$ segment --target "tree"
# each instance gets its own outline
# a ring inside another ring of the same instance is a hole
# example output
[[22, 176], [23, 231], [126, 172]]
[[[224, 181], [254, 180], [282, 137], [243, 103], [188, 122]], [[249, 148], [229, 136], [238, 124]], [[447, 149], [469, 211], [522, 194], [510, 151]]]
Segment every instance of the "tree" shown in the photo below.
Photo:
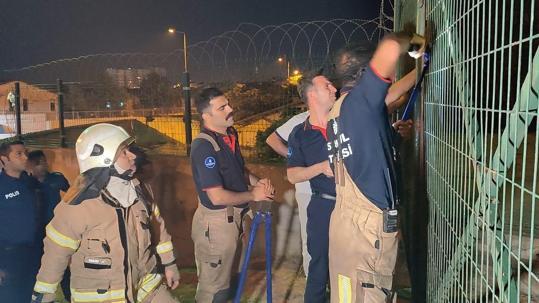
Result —
[[123, 109], [129, 96], [128, 92], [123, 88], [118, 87], [111, 77], [104, 73], [102, 73], [94, 82], [87, 84], [76, 84], [67, 86], [66, 89], [65, 98], [66, 110], [77, 111], [87, 111], [110, 110], [114, 110]]
[[181, 96], [180, 89], [175, 89], [169, 80], [162, 76], [156, 73], [150, 73], [141, 81], [140, 85], [139, 96], [140, 102], [143, 107], [150, 108], [175, 107], [181, 107]]
[[253, 83], [241, 84], [239, 83], [225, 90], [225, 95], [234, 108], [236, 121], [270, 110], [299, 101], [295, 92], [295, 86], [282, 86], [278, 83], [266, 82], [262, 83]]

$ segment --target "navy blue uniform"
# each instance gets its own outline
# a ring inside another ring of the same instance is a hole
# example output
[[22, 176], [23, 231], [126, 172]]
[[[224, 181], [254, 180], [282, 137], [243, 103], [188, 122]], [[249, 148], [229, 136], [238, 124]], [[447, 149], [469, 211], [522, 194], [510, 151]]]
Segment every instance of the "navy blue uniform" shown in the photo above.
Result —
[[[226, 206], [214, 205], [207, 195], [206, 190], [213, 187], [221, 187], [227, 190], [237, 192], [244, 192], [248, 191], [248, 187], [247, 178], [245, 172], [245, 163], [241, 153], [239, 143], [237, 137], [237, 133], [234, 128], [230, 127], [227, 131], [229, 135], [222, 135], [207, 129], [201, 131], [213, 137], [220, 147], [220, 151], [216, 152], [214, 148], [210, 142], [202, 139], [194, 141], [191, 150], [191, 162], [193, 175], [198, 195], [202, 204], [206, 207], [214, 210], [227, 208]], [[235, 207], [245, 208], [248, 204], [246, 203]]]
[[396, 174], [395, 163], [396, 151], [393, 143], [394, 131], [388, 118], [387, 108], [384, 102], [390, 82], [378, 76], [369, 65], [358, 83], [347, 95], [340, 108], [340, 116], [328, 122], [328, 134], [330, 145], [329, 160], [333, 164], [333, 157], [342, 158], [347, 171], [360, 191], [374, 204], [381, 209], [393, 208], [397, 203]]
[[69, 188], [69, 184], [68, 180], [64, 176], [64, 175], [58, 172], [54, 172], [52, 173], [48, 173], [44, 180], [40, 185], [44, 200], [43, 210], [44, 212], [44, 223], [48, 224], [53, 217], [54, 209], [61, 200], [60, 191], [66, 192]]
[[36, 245], [38, 240], [37, 225], [37, 209], [39, 201], [37, 194], [37, 184], [34, 179], [23, 173], [20, 178], [14, 178], [1, 171], [0, 176], [0, 269], [6, 276], [0, 287], [0, 297], [2, 302], [30, 302], [32, 291], [39, 264], [39, 250]]
[[[57, 172], [53, 172], [47, 174], [43, 182], [39, 182], [39, 188], [42, 199], [41, 212], [40, 216], [42, 221], [40, 225], [40, 229], [41, 237], [44, 238], [46, 225], [52, 220], [55, 208], [61, 200], [61, 191], [66, 192], [69, 188], [69, 182], [62, 173]], [[61, 286], [64, 294], [64, 298], [69, 302], [71, 297], [70, 288], [70, 271], [68, 267], [65, 272], [61, 282]], [[38, 244], [41, 252], [43, 244], [41, 240]]]
[[[330, 217], [335, 205], [334, 198], [336, 194], [335, 183], [334, 179], [321, 174], [309, 180], [313, 193], [307, 209], [307, 245], [308, 251], [311, 256], [311, 260], [309, 264], [309, 274], [307, 278], [304, 301], [309, 303], [326, 302], [326, 288], [329, 281], [329, 262], [328, 258]], [[327, 149], [326, 130], [312, 125], [310, 125], [308, 118], [305, 122], [296, 126], [289, 136], [288, 147], [289, 148], [287, 165], [289, 168], [296, 167], [308, 167], [327, 160], [328, 156]], [[328, 199], [328, 197], [333, 197], [333, 199]]]
[[[231, 278], [234, 273], [233, 266], [237, 261], [238, 251], [238, 241], [241, 233], [242, 215], [248, 210], [246, 202], [233, 208], [222, 205], [214, 205], [208, 196], [206, 191], [211, 188], [220, 187], [231, 192], [248, 192], [248, 181], [238, 140], [237, 133], [234, 128], [230, 127], [225, 135], [214, 132], [208, 129], [202, 129], [201, 133], [193, 142], [191, 152], [191, 163], [193, 176], [200, 201], [202, 205], [198, 206], [193, 217], [191, 238], [193, 238], [198, 280], [196, 300], [200, 302], [226, 302], [234, 296], [236, 287], [231, 284]], [[212, 146], [212, 142], [216, 143], [217, 147]]]

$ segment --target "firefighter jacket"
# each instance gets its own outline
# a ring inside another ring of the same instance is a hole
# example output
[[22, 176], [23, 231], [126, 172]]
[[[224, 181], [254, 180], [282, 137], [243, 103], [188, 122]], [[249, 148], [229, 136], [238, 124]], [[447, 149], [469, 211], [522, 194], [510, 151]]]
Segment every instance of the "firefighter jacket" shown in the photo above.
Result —
[[[60, 203], [55, 209], [54, 217], [46, 228], [46, 236], [44, 240], [44, 253], [34, 290], [45, 302], [53, 301], [57, 287], [63, 276], [65, 269], [69, 264], [71, 272], [71, 293], [73, 302], [143, 302], [162, 282], [164, 276], [157, 271], [157, 254], [164, 267], [175, 265], [175, 260], [171, 238], [165, 228], [165, 224], [153, 199], [151, 188], [133, 179], [138, 197], [130, 207], [124, 207], [106, 190], [102, 190], [98, 197], [85, 200], [78, 204]], [[152, 222], [159, 225], [159, 235], [153, 240], [158, 245], [152, 245], [151, 230]]]

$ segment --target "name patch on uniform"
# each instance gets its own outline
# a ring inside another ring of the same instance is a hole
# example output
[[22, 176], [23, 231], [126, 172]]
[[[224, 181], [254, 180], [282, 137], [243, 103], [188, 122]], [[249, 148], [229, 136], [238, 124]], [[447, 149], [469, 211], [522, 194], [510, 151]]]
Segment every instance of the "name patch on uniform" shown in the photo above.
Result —
[[210, 169], [215, 167], [216, 163], [216, 162], [215, 158], [210, 156], [210, 157], [205, 158], [204, 163], [207, 168], [211, 168]]
[[97, 257], [85, 257], [84, 262], [84, 266], [85, 268], [94, 269], [110, 269], [111, 267], [112, 261], [111, 263], [111, 258]]
[[7, 194], [5, 194], [5, 198], [6, 200], [9, 199], [13, 198], [20, 195], [19, 191], [18, 190]]
[[353, 154], [352, 147], [350, 143], [350, 137], [347, 137], [343, 132], [339, 132], [338, 122], [335, 119], [331, 121], [331, 128], [333, 129], [334, 137], [327, 142], [327, 149], [329, 153], [329, 162], [332, 163], [334, 162], [335, 158], [342, 160], [348, 157]]

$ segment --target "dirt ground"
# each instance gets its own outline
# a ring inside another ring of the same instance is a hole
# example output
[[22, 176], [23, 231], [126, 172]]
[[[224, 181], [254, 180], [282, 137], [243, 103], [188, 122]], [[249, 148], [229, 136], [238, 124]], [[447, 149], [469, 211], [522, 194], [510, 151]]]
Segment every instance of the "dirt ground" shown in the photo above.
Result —
[[[299, 303], [304, 302], [303, 297], [306, 281], [303, 270], [301, 266], [301, 259], [297, 258], [283, 260], [278, 260], [274, 265], [272, 286], [273, 290], [272, 295], [272, 302], [277, 303]], [[257, 258], [251, 262], [247, 280], [241, 302], [256, 303], [266, 302], [266, 283], [265, 260], [262, 258]], [[183, 303], [187, 302], [194, 303], [194, 296], [196, 288], [196, 270], [183, 269], [182, 272], [182, 279], [180, 287], [173, 292], [179, 300]], [[407, 290], [409, 286], [408, 273], [405, 265], [401, 265], [396, 268], [395, 286], [398, 291], [399, 297], [396, 303], [409, 303], [408, 298]]]

